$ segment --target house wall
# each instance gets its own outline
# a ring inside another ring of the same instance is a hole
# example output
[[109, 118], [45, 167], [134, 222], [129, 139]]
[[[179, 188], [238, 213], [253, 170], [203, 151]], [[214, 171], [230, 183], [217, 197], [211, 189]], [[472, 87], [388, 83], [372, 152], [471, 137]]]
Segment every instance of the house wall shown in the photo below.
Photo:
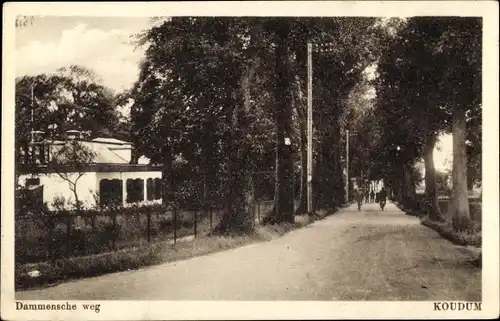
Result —
[[108, 148], [121, 157], [130, 162], [132, 157], [132, 153], [131, 146], [118, 147], [108, 146]]
[[[53, 202], [56, 197], [63, 197], [67, 204], [74, 204], [75, 200], [74, 194], [70, 188], [70, 183], [62, 178], [57, 173], [51, 173], [49, 174], [40, 174], [36, 176], [40, 179], [40, 185], [43, 185], [43, 201], [46, 202], [50, 209], [54, 209]], [[86, 172], [78, 181], [76, 185], [77, 194], [80, 201], [82, 201], [85, 207], [92, 207], [96, 205], [95, 195], [96, 189], [96, 172]], [[64, 173], [65, 177], [74, 182], [80, 173]], [[31, 178], [31, 175], [20, 175], [19, 182], [23, 187], [27, 178]]]
[[[99, 195], [100, 180], [105, 179], [118, 179], [122, 180], [123, 188], [123, 205], [128, 206], [132, 205], [125, 202], [126, 198], [126, 183], [127, 179], [143, 179], [144, 183], [144, 202], [153, 203], [161, 203], [161, 200], [146, 201], [146, 182], [148, 178], [162, 178], [161, 171], [143, 171], [141, 172], [87, 172], [77, 181], [77, 192], [79, 200], [83, 202], [85, 207], [90, 208], [98, 205]], [[40, 185], [43, 185], [43, 201], [46, 202], [50, 209], [54, 209], [53, 202], [56, 197], [64, 197], [66, 204], [74, 204], [75, 198], [73, 193], [70, 188], [70, 184], [55, 173], [49, 174], [38, 174], [37, 176], [40, 180]], [[30, 175], [21, 175], [19, 179], [19, 185], [25, 186], [26, 179], [33, 177]], [[74, 182], [79, 173], [66, 173], [67, 177]]]

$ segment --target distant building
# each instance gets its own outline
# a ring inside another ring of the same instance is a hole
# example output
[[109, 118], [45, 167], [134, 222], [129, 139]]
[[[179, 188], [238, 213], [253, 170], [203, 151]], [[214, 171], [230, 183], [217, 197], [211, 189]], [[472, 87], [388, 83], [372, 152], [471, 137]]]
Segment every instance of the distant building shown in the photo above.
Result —
[[[162, 174], [160, 169], [148, 163], [144, 164], [144, 158], [141, 158], [141, 164], [131, 164], [133, 147], [131, 143], [112, 138], [103, 138], [87, 139], [78, 131], [67, 132], [65, 140], [53, 140], [35, 139], [29, 145], [28, 154], [24, 151], [19, 152], [18, 184], [21, 190], [39, 198], [37, 202], [46, 202], [49, 208], [53, 208], [55, 200], [64, 198], [67, 204], [74, 204], [74, 194], [70, 188], [71, 184], [61, 177], [60, 172], [68, 179], [73, 180], [82, 174], [77, 184], [77, 194], [79, 199], [85, 207], [90, 207], [113, 204], [127, 206], [144, 202], [161, 203], [161, 178]], [[51, 166], [51, 157], [58, 154], [53, 152], [65, 145], [70, 140], [76, 140], [85, 148], [93, 153], [93, 161], [78, 168], [58, 160], [57, 167]], [[33, 165], [25, 167], [28, 163]]]

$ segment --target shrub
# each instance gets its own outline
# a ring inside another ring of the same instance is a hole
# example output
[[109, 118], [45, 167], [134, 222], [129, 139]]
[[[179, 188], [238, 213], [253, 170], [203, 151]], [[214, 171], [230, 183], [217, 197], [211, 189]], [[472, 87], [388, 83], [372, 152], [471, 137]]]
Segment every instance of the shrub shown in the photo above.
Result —
[[439, 222], [431, 220], [427, 215], [421, 220], [421, 224], [430, 228], [436, 231], [443, 237], [458, 245], [462, 245], [481, 246], [482, 241], [481, 232], [481, 226], [477, 223], [473, 223], [471, 227], [468, 231], [462, 232], [457, 232], [453, 230], [453, 226], [451, 220], [446, 220], [443, 222]]

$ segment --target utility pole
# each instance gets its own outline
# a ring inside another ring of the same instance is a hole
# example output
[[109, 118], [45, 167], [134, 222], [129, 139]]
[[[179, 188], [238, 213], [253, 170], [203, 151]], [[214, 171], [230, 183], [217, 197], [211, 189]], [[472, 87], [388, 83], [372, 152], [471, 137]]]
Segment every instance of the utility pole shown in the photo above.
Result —
[[349, 203], [349, 179], [350, 181], [349, 174], [349, 130], [346, 130], [346, 202]]
[[307, 112], [307, 207], [308, 213], [313, 213], [313, 203], [312, 178], [313, 174], [312, 168], [313, 164], [312, 157], [313, 159], [312, 146], [312, 137], [313, 133], [312, 112], [312, 43], [307, 43], [308, 82]]
[[34, 84], [31, 84], [31, 142], [33, 145], [34, 141]]

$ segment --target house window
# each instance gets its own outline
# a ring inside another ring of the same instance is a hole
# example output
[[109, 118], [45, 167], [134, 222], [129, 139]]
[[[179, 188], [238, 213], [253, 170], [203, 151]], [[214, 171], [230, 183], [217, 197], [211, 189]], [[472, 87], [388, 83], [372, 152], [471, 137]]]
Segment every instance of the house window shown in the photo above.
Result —
[[39, 147], [40, 149], [39, 153], [40, 157], [40, 164], [47, 164], [48, 159], [47, 158], [47, 149], [45, 145], [43, 144], [42, 143]]
[[38, 145], [33, 145], [31, 146], [32, 150], [32, 155], [33, 159], [32, 160], [34, 164], [40, 164], [41, 162], [40, 149]]
[[123, 201], [122, 192], [122, 180], [116, 179], [110, 180], [104, 179], [100, 181], [100, 191], [99, 195], [100, 199], [99, 201], [101, 206], [117, 206], [122, 205]]
[[156, 200], [158, 200], [162, 198], [162, 182], [160, 178], [155, 178], [154, 181], [153, 186], [154, 184], [154, 189], [153, 198]]
[[148, 178], [147, 181], [147, 200], [157, 200], [161, 199], [162, 195], [162, 188], [161, 179], [157, 178], [153, 179], [154, 178]]
[[147, 181], [147, 189], [146, 187], [147, 195], [147, 200], [150, 201], [154, 199], [154, 182], [152, 178], [148, 178]]
[[26, 215], [30, 212], [39, 210], [43, 208], [43, 185], [36, 186], [32, 186], [28, 188], [25, 188], [19, 191], [16, 196], [16, 202], [17, 202], [16, 206], [19, 214], [22, 215]]
[[132, 203], [142, 201], [144, 200], [144, 180], [142, 179], [127, 179], [127, 200], [126, 198], [127, 203]]
[[40, 178], [27, 178], [26, 181], [26, 186], [33, 186], [40, 185]]

